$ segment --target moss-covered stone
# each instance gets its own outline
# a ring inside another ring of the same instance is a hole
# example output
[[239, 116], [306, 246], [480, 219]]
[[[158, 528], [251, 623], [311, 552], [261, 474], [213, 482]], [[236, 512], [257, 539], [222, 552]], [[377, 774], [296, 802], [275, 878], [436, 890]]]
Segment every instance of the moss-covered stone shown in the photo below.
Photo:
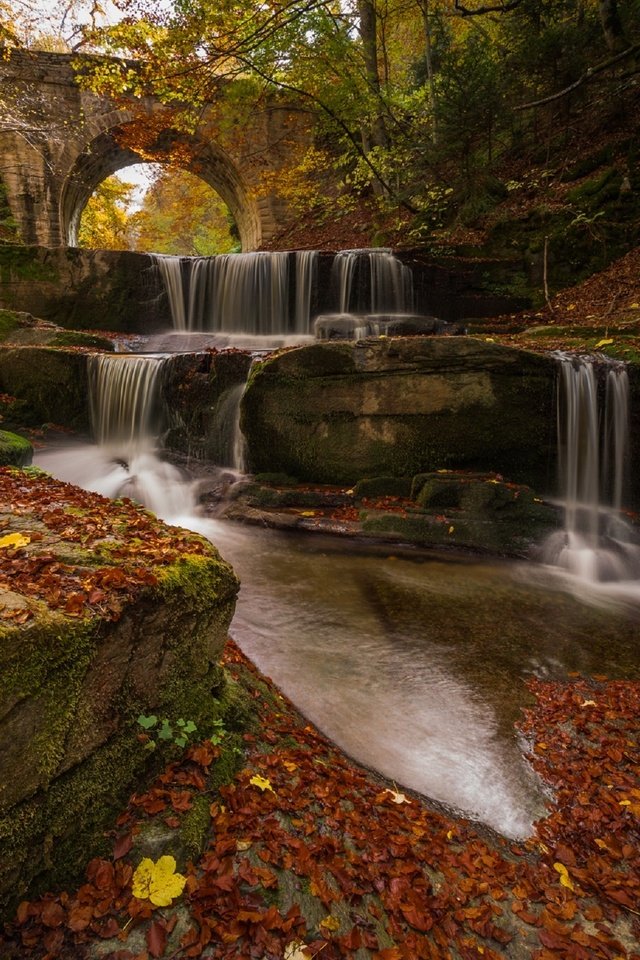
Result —
[[149, 756], [138, 741], [138, 714], [186, 717], [203, 726], [224, 708], [214, 695], [225, 689], [220, 657], [234, 605], [238, 582], [212, 546], [200, 537], [165, 526], [131, 502], [112, 503], [54, 480], [41, 472], [0, 469], [0, 519], [3, 531], [21, 534], [23, 541], [11, 548], [11, 577], [0, 580], [0, 747], [4, 772], [0, 788], [0, 908], [20, 900], [31, 884], [56, 882], [73, 874], [95, 849], [108, 816], [124, 799], [134, 776], [143, 775]]
[[0, 348], [0, 393], [7, 393], [21, 401], [12, 412], [12, 423], [39, 426], [45, 423], [56, 423], [78, 429], [87, 429], [89, 424], [87, 367], [86, 356], [78, 352], [54, 349], [47, 347], [30, 347]]
[[548, 465], [555, 445], [553, 408], [555, 363], [549, 358], [466, 337], [428, 337], [322, 344], [299, 348], [263, 362], [247, 387], [243, 403], [242, 426], [247, 443], [250, 466], [254, 471], [279, 470], [308, 482], [351, 484], [361, 479], [383, 476], [406, 477], [422, 472], [456, 468], [498, 472], [539, 489], [549, 488]]
[[7, 431], [0, 430], [0, 466], [25, 466], [31, 463], [33, 452], [33, 448], [30, 442], [26, 438]]
[[359, 480], [353, 490], [354, 497], [358, 499], [366, 498], [385, 497], [398, 497], [403, 498], [411, 496], [412, 484], [411, 478], [407, 477], [400, 477], [384, 476]]

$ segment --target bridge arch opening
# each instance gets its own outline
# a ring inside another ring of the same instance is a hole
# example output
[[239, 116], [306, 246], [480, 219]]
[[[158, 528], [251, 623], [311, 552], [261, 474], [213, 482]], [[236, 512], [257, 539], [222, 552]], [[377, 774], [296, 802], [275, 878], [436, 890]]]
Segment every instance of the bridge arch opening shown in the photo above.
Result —
[[230, 210], [218, 193], [201, 178], [182, 169], [162, 164], [145, 163], [128, 167], [103, 181], [89, 199], [81, 215], [77, 241], [77, 246], [98, 249], [130, 250], [135, 252], [197, 257], [239, 252], [241, 247], [237, 226]]
[[61, 194], [60, 207], [60, 219], [64, 240], [70, 246], [77, 246], [81, 216], [90, 198], [101, 183], [110, 176], [131, 166], [143, 163], [156, 163], [187, 171], [207, 183], [221, 198], [228, 208], [235, 223], [243, 251], [255, 250], [261, 244], [261, 224], [257, 204], [230, 158], [214, 144], [203, 142], [172, 129], [163, 130], [155, 141], [152, 149], [145, 145], [144, 156], [127, 145], [127, 133], [126, 124], [98, 134], [78, 157], [65, 180]]

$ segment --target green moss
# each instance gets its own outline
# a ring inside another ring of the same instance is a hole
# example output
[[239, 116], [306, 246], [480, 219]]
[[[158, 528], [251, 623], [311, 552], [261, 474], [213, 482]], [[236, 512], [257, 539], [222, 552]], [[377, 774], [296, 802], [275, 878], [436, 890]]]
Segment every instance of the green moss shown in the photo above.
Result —
[[0, 309], [0, 341], [6, 339], [9, 334], [19, 326], [19, 318], [17, 313], [13, 311], [4, 309]]
[[210, 797], [202, 795], [195, 797], [191, 809], [185, 814], [180, 826], [180, 838], [186, 857], [194, 861], [201, 855], [205, 847], [211, 823], [210, 806]]
[[26, 438], [10, 432], [0, 430], [0, 466], [16, 466], [20, 467], [29, 465], [31, 461], [33, 453], [33, 448], [30, 442]]
[[65, 331], [57, 334], [49, 343], [50, 346], [58, 347], [79, 346], [113, 352], [114, 348], [114, 344], [111, 340], [93, 335], [77, 331]]
[[359, 480], [354, 488], [354, 496], [358, 499], [390, 496], [403, 498], [411, 496], [411, 490], [412, 482], [410, 477], [393, 477], [385, 476], [383, 477], [376, 477]]
[[614, 178], [618, 178], [615, 167], [609, 167], [602, 171], [595, 177], [582, 183], [568, 192], [567, 197], [571, 203], [579, 204], [586, 200], [593, 198], [601, 194], [604, 189]]
[[42, 248], [10, 244], [1, 244], [0, 249], [0, 282], [7, 283], [13, 280], [28, 281], [45, 281], [54, 282], [59, 278], [53, 266], [41, 259]]

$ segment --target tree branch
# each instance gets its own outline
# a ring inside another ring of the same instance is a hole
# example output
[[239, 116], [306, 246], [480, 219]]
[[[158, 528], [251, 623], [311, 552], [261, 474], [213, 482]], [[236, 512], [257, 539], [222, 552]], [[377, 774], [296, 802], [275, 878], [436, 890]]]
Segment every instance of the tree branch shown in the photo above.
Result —
[[621, 53], [593, 67], [586, 70], [581, 77], [565, 88], [553, 94], [543, 98], [523, 104], [518, 105], [513, 108], [516, 111], [521, 111], [550, 103], [562, 98], [592, 79], [595, 76], [640, 51], [640, 44], [634, 44]]
[[454, 8], [463, 17], [476, 16], [494, 12], [503, 13], [511, 11], [519, 6], [522, 0], [509, 0], [509, 2], [492, 5], [487, 5], [472, 9], [465, 6], [459, 0], [455, 0]]

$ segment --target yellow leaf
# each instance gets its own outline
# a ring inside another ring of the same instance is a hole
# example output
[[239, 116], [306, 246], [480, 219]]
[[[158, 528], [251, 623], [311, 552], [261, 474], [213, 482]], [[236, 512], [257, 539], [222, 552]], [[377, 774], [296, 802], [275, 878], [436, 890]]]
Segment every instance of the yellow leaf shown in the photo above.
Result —
[[259, 775], [254, 775], [249, 782], [263, 791], [268, 790], [274, 792], [269, 779], [263, 777]]
[[614, 342], [613, 338], [604, 338], [599, 341], [595, 345], [594, 349], [597, 349], [603, 346], [612, 344]]
[[448, 840], [451, 840], [453, 837], [453, 830], [449, 830], [446, 835]]
[[452, 534], [453, 533], [455, 528], [454, 527], [452, 524], [448, 529], [448, 534]]
[[608, 849], [606, 843], [602, 840], [598, 838], [595, 838], [594, 843], [601, 849]]
[[640, 303], [635, 302], [630, 304], [630, 308], [633, 309], [640, 309]]
[[631, 804], [631, 801], [628, 799], [624, 799], [620, 801], [619, 800], [619, 805], [626, 806], [627, 806]]
[[300, 516], [305, 517], [311, 517], [315, 516], [315, 511], [309, 510], [305, 511], [301, 511]]
[[292, 773], [298, 769], [297, 764], [292, 761], [283, 761], [283, 765], [288, 772]]
[[0, 539], [0, 548], [20, 548], [30, 543], [30, 537], [17, 533], [6, 535]]
[[335, 916], [329, 915], [320, 921], [320, 926], [327, 930], [333, 931], [337, 931], [340, 927], [340, 922]]
[[571, 311], [576, 309], [576, 304], [574, 303], [567, 305], [566, 309], [567, 311]]
[[144, 858], [137, 867], [133, 875], [132, 894], [138, 899], [148, 899], [156, 906], [167, 906], [182, 893], [186, 882], [186, 877], [176, 872], [176, 861], [172, 856], [164, 855], [155, 864], [150, 858]]
[[561, 863], [557, 862], [553, 864], [555, 870], [559, 873], [560, 877], [560, 883], [564, 886], [573, 891], [575, 890], [574, 885], [569, 875], [566, 867]]
[[236, 843], [236, 849], [241, 852], [243, 852], [251, 848], [252, 844], [252, 840], [238, 840]]
[[581, 707], [593, 706], [597, 705], [595, 701], [593, 700], [586, 700], [582, 702]]

